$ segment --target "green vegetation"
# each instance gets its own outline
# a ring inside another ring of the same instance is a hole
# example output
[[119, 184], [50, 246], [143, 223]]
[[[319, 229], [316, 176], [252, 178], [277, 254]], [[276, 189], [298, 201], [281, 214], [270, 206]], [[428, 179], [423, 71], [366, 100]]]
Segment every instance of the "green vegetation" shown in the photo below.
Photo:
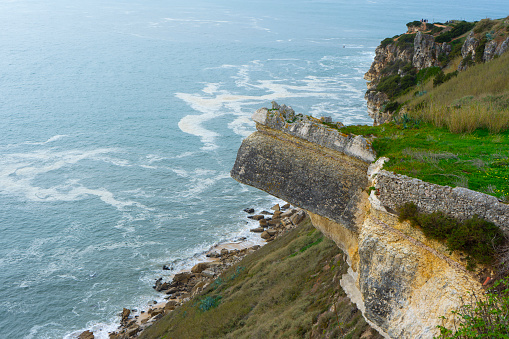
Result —
[[470, 300], [464, 301], [464, 305], [458, 310], [453, 312], [454, 325], [452, 329], [441, 326], [437, 326], [440, 330], [440, 334], [439, 338], [443, 339], [462, 338], [509, 338], [509, 287], [509, 277], [496, 282], [493, 288], [488, 291], [485, 295], [478, 295], [472, 294]]
[[223, 273], [217, 283], [211, 284], [200, 296], [171, 312], [142, 333], [141, 338], [300, 338], [307, 337], [346, 338], [360, 338], [364, 333], [370, 332], [374, 335], [369, 338], [381, 338], [365, 321], [360, 312], [347, 298], [338, 281], [348, 268], [337, 245], [313, 228], [309, 220], [306, 223], [269, 243]]
[[468, 22], [464, 21], [460, 21], [453, 24], [453, 28], [450, 30], [441, 34], [435, 38], [435, 42], [440, 43], [446, 42], [450, 42], [454, 39], [462, 35], [471, 30], [475, 25], [475, 23]]
[[503, 233], [499, 227], [492, 223], [475, 216], [473, 218], [462, 221], [449, 217], [440, 211], [429, 213], [420, 213], [416, 205], [412, 202], [408, 202], [399, 208], [399, 221], [409, 220], [413, 227], [420, 228], [426, 237], [445, 242], [450, 251], [461, 251], [467, 255], [467, 268], [471, 269], [475, 268], [477, 264], [490, 265], [494, 265], [496, 258], [496, 252], [505, 242], [505, 238]]
[[398, 123], [394, 122], [378, 126], [349, 126], [341, 128], [341, 132], [373, 137], [373, 146], [379, 157], [386, 156], [391, 160], [385, 164], [384, 169], [424, 180], [428, 182], [444, 185], [465, 187], [496, 196], [502, 200], [509, 201], [509, 131], [502, 132], [497, 134], [490, 134], [488, 130], [478, 129], [468, 134], [456, 134], [443, 127], [436, 127], [431, 124], [416, 120], [407, 115], [403, 115], [397, 119]]
[[422, 24], [422, 22], [418, 20], [417, 20], [410, 22], [405, 25], [409, 28], [412, 27], [420, 27]]

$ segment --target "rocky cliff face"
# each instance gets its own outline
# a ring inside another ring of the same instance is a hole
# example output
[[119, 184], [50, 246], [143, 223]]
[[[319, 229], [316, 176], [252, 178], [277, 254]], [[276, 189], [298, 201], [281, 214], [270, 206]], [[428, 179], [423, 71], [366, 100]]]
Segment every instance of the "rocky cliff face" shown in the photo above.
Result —
[[[443, 323], [439, 316], [446, 315], [461, 304], [460, 298], [467, 295], [468, 291], [480, 291], [481, 285], [477, 278], [465, 269], [466, 263], [458, 253], [449, 253], [443, 244], [426, 238], [423, 233], [406, 222], [399, 222], [394, 210], [400, 202], [412, 200], [425, 210], [436, 210], [444, 206], [457, 213], [459, 217], [485, 209], [484, 217], [501, 226], [509, 222], [509, 206], [497, 203], [484, 195], [463, 189], [451, 189], [382, 171], [384, 158], [373, 164], [374, 155], [369, 142], [359, 137], [343, 134], [309, 117], [300, 116], [296, 119], [293, 111], [278, 107], [277, 109], [260, 109], [254, 115], [258, 131], [244, 140], [231, 173], [232, 177], [241, 182], [258, 188], [308, 210], [314, 226], [335, 241], [348, 257], [349, 271], [339, 283], [362, 312], [367, 321], [387, 338], [431, 338], [439, 334], [435, 326]], [[366, 188], [371, 186], [375, 187], [368, 196]]]
[[[413, 48], [409, 48], [405, 45], [399, 45], [397, 41], [384, 46], [382, 45], [378, 46], [375, 52], [375, 58], [370, 68], [363, 78], [369, 81], [367, 84], [368, 90], [364, 98], [367, 100], [368, 112], [374, 120], [374, 125], [378, 125], [388, 121], [392, 118], [392, 112], [383, 112], [382, 106], [389, 101], [388, 96], [384, 93], [377, 91], [376, 87], [384, 75], [390, 75], [383, 71], [386, 67], [399, 61], [402, 66], [409, 63], [419, 70], [428, 67], [439, 65], [439, 57], [442, 55], [448, 55], [451, 51], [451, 46], [446, 43], [436, 43], [433, 36], [418, 31], [413, 42]], [[401, 73], [401, 68], [396, 72]]]

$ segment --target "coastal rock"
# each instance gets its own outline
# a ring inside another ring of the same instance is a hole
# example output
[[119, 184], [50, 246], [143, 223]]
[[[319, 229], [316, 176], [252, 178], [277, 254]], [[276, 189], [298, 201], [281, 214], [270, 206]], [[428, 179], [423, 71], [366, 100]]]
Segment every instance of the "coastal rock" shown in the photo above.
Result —
[[495, 52], [495, 54], [499, 56], [504, 53], [509, 49], [509, 37], [504, 40], [504, 41], [499, 44]]
[[215, 276], [215, 272], [209, 269], [205, 270], [201, 272], [202, 276], [211, 278]]
[[272, 205], [271, 209], [277, 212], [281, 211], [280, 210], [280, 206], [281, 205], [277, 204], [273, 206]]
[[265, 219], [260, 219], [259, 222], [260, 227], [266, 227], [267, 225], [267, 220]]
[[174, 276], [173, 281], [182, 284], [184, 284], [188, 282], [192, 275], [192, 273], [188, 272], [181, 272], [183, 273], [179, 273]]
[[209, 267], [209, 263], [205, 262], [202, 262], [197, 264], [191, 269], [192, 274], [193, 273], [201, 273], [201, 272]]
[[252, 229], [249, 231], [256, 233], [261, 233], [265, 230], [264, 229], [263, 227], [260, 227]]
[[281, 205], [281, 210], [285, 210], [291, 207], [291, 204], [289, 203], [284, 204], [282, 207]]
[[266, 231], [269, 236], [271, 237], [277, 234], [277, 230], [273, 229], [267, 229]]
[[121, 314], [121, 324], [126, 324], [129, 318], [131, 311], [129, 309], [125, 308], [123, 308], [123, 310]]
[[412, 65], [418, 69], [421, 69], [433, 66], [435, 65], [435, 55], [434, 51], [435, 43], [433, 35], [424, 34], [419, 31], [416, 35], [414, 41], [414, 53], [412, 59]]
[[265, 231], [261, 234], [261, 238], [264, 239], [268, 239], [272, 236], [267, 232], [269, 231]]
[[245, 212], [250, 214], [254, 213], [254, 209], [252, 208], [247, 208], [243, 210]]
[[496, 55], [495, 52], [497, 48], [497, 42], [493, 40], [491, 41], [489, 41], [485, 46], [483, 57], [483, 62], [487, 62], [492, 60], [495, 56]]
[[260, 220], [265, 218], [264, 215], [255, 215], [253, 216], [248, 216], [248, 218], [255, 220]]
[[95, 337], [93, 333], [94, 332], [92, 332], [88, 330], [83, 332], [78, 336], [78, 339], [94, 339]]

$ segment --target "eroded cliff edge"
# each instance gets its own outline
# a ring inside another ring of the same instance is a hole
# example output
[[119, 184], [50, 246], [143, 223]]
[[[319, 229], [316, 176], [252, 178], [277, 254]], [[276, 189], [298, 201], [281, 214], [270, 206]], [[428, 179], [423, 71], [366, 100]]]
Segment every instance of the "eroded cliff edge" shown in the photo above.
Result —
[[[444, 210], [444, 206], [459, 219], [481, 214], [507, 232], [509, 223], [509, 207], [486, 195], [464, 189], [452, 189], [384, 171], [382, 158], [374, 164], [375, 155], [368, 140], [358, 136], [344, 134], [321, 121], [308, 116], [296, 115], [290, 107], [274, 105], [271, 109], [260, 109], [253, 116], [259, 130], [245, 139], [239, 150], [236, 162], [231, 172], [232, 177], [242, 183], [256, 187], [309, 211], [315, 227], [334, 240], [347, 255], [350, 266], [349, 273], [343, 277], [341, 284], [352, 300], [356, 303], [366, 319], [385, 336], [391, 338], [430, 338], [438, 334], [436, 325], [442, 324], [440, 317], [455, 309], [460, 303], [460, 298], [467, 295], [467, 291], [480, 291], [481, 284], [472, 273], [465, 269], [466, 264], [458, 253], [450, 254], [443, 244], [426, 238], [422, 233], [405, 222], [400, 223], [394, 211], [402, 201], [413, 201], [424, 210]], [[368, 187], [375, 187], [368, 196]]]

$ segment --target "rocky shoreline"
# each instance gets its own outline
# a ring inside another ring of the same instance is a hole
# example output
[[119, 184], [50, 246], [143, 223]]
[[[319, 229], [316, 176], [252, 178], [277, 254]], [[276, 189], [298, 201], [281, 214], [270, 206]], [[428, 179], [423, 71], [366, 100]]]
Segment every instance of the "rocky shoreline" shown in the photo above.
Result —
[[[230, 243], [215, 246], [206, 253], [206, 261], [200, 262], [193, 266], [190, 271], [185, 271], [175, 274], [171, 280], [165, 282], [162, 277], [156, 280], [153, 287], [156, 291], [166, 295], [163, 302], [153, 302], [149, 304], [147, 309], [140, 312], [124, 308], [120, 314], [120, 325], [116, 331], [109, 333], [109, 339], [117, 339], [136, 338], [148, 327], [166, 314], [174, 310], [200, 293], [229, 267], [238, 262], [247, 255], [259, 249], [261, 245], [253, 245], [248, 242]], [[298, 226], [306, 217], [306, 212], [299, 208], [294, 208], [288, 203], [282, 206], [277, 204], [271, 207], [271, 211], [263, 210], [255, 214], [254, 208], [247, 208], [243, 210], [248, 214], [247, 218], [258, 221], [260, 226], [250, 230], [251, 232], [258, 233], [265, 242], [269, 242]], [[77, 339], [94, 339], [95, 337], [92, 331], [88, 330], [81, 333]], [[165, 264], [162, 269], [168, 269]]]

